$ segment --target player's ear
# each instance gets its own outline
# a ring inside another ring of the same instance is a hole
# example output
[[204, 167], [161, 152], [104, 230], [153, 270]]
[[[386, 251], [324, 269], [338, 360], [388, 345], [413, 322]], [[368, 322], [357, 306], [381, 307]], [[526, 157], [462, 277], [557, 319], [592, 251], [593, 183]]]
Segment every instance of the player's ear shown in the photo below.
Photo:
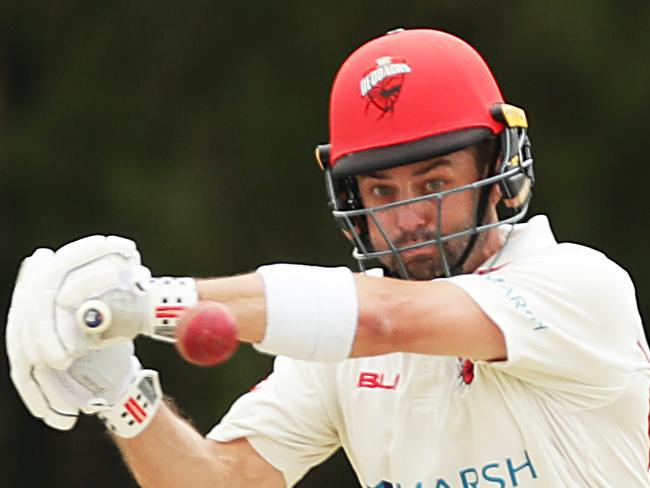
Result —
[[[489, 196], [489, 204], [495, 207], [502, 198], [504, 196], [499, 184], [493, 184], [490, 189]], [[495, 161], [495, 167], [498, 168], [501, 166], [503, 160], [503, 156], [500, 151]]]
[[490, 206], [496, 207], [498, 203], [502, 198], [502, 192], [500, 186], [497, 184], [493, 184], [490, 189], [489, 196], [489, 202]]

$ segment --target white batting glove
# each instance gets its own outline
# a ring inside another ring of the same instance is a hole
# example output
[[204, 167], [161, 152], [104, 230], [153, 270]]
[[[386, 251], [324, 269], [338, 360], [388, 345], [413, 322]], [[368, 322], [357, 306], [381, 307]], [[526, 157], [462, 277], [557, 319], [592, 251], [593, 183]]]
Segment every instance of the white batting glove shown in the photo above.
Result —
[[80, 413], [97, 414], [112, 432], [121, 437], [133, 437], [146, 428], [163, 400], [156, 371], [143, 370], [133, 352], [133, 344], [129, 342], [109, 346], [98, 350], [92, 350], [86, 355], [79, 358], [65, 371], [54, 369], [42, 364], [32, 365], [21, 355], [11, 357], [11, 377], [24, 403], [32, 415], [43, 420], [47, 425], [60, 430], [69, 430], [74, 426]]
[[[54, 252], [48, 249], [39, 249], [24, 260], [16, 282], [7, 324], [8, 348], [20, 348], [27, 361], [32, 365], [41, 364], [60, 370], [68, 369], [74, 360], [86, 354], [91, 350], [129, 341], [140, 333], [171, 341], [177, 318], [185, 308], [196, 304], [198, 297], [193, 279], [152, 278], [149, 270], [142, 265], [134, 242], [117, 236], [92, 236], [71, 243]], [[112, 318], [110, 328], [100, 333], [93, 333], [81, 323], [76, 313], [90, 299], [105, 303], [111, 311]]]
[[86, 332], [76, 324], [74, 313], [77, 306], [87, 298], [103, 296], [108, 293], [120, 295], [135, 312], [143, 307], [138, 302], [143, 293], [137, 294], [136, 282], [150, 279], [150, 273], [148, 269], [140, 265], [140, 257], [132, 241], [114, 236], [93, 236], [68, 244], [57, 251], [41, 248], [23, 261], [13, 294], [7, 324], [7, 336], [13, 336], [12, 348], [20, 347], [30, 364], [44, 364], [57, 369], [66, 369], [76, 359], [94, 347], [102, 347], [101, 340]]
[[[185, 308], [196, 304], [198, 296], [194, 282], [191, 278], [151, 278], [149, 270], [140, 264], [140, 256], [133, 241], [114, 236], [92, 236], [69, 244], [54, 252], [49, 249], [39, 249], [23, 261], [13, 294], [6, 327], [6, 345], [12, 381], [30, 412], [54, 428], [68, 430], [74, 426], [80, 412], [98, 415], [116, 435], [127, 437], [135, 435], [146, 426], [162, 400], [157, 372], [143, 369], [133, 354], [132, 338], [141, 333], [163, 340], [172, 341], [177, 320]], [[91, 330], [77, 317], [89, 300], [97, 300], [108, 306], [112, 318], [110, 327], [100, 332]]]

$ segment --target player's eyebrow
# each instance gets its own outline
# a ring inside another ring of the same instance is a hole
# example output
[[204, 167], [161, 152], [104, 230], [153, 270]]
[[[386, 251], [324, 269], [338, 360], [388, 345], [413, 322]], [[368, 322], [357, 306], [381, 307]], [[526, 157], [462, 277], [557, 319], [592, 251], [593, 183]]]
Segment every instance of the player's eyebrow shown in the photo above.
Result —
[[414, 173], [414, 176], [420, 176], [425, 174], [437, 167], [442, 166], [448, 166], [452, 164], [452, 161], [448, 158], [444, 157], [440, 157], [430, 161], [428, 164], [423, 165], [423, 167], [418, 170]]
[[[423, 175], [427, 173], [435, 168], [440, 166], [451, 165], [452, 161], [448, 158], [444, 157], [440, 157], [429, 161], [429, 162], [421, 167], [421, 168], [414, 172], [412, 176], [419, 176]], [[373, 179], [386, 180], [391, 178], [384, 172], [373, 172], [365, 175], [365, 176]]]

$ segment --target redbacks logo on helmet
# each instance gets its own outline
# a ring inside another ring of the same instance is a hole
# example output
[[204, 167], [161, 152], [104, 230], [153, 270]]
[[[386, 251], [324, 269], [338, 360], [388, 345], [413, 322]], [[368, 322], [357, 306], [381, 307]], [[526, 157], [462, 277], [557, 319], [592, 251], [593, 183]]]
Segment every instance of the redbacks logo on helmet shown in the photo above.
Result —
[[395, 59], [389, 56], [378, 58], [373, 66], [365, 72], [360, 84], [361, 97], [367, 97], [366, 112], [370, 106], [374, 106], [380, 110], [380, 119], [387, 113], [392, 112], [399, 98], [404, 82], [405, 75], [412, 71], [408, 63], [403, 59]]

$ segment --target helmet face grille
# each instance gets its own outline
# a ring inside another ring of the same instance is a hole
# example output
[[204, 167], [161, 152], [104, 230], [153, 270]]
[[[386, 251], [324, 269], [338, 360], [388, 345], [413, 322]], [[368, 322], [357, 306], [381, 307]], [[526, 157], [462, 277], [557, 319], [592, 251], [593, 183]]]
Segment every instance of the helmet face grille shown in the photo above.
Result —
[[[502, 164], [495, 174], [472, 183], [448, 190], [368, 208], [363, 206], [354, 177], [334, 178], [331, 171], [325, 171], [332, 213], [344, 234], [354, 244], [353, 255], [362, 270], [378, 266], [387, 269], [390, 275], [404, 279], [430, 279], [464, 273], [463, 264], [479, 235], [498, 226], [518, 222], [525, 217], [532, 192], [532, 157], [517, 164]], [[384, 223], [384, 216], [398, 208], [427, 205], [428, 211], [435, 216], [435, 223], [406, 240], [394, 237]], [[461, 194], [471, 194], [474, 210], [462, 227], [454, 229], [443, 229], [445, 202]], [[496, 221], [484, 222], [484, 213], [479, 200], [495, 185], [501, 187], [504, 199]], [[417, 249], [426, 249], [431, 256], [436, 256], [434, 269], [421, 277], [409, 270], [408, 260], [405, 256]], [[505, 130], [502, 135], [502, 147], [505, 153], [513, 153], [511, 145], [515, 145], [516, 158], [523, 158], [528, 141], [524, 131], [516, 132], [517, 140], [505, 140], [514, 134]], [[520, 191], [518, 205], [508, 205], [509, 199], [503, 188], [525, 187], [525, 197]], [[380, 244], [372, 243], [369, 236], [369, 228], [376, 228], [376, 235], [381, 236]]]

